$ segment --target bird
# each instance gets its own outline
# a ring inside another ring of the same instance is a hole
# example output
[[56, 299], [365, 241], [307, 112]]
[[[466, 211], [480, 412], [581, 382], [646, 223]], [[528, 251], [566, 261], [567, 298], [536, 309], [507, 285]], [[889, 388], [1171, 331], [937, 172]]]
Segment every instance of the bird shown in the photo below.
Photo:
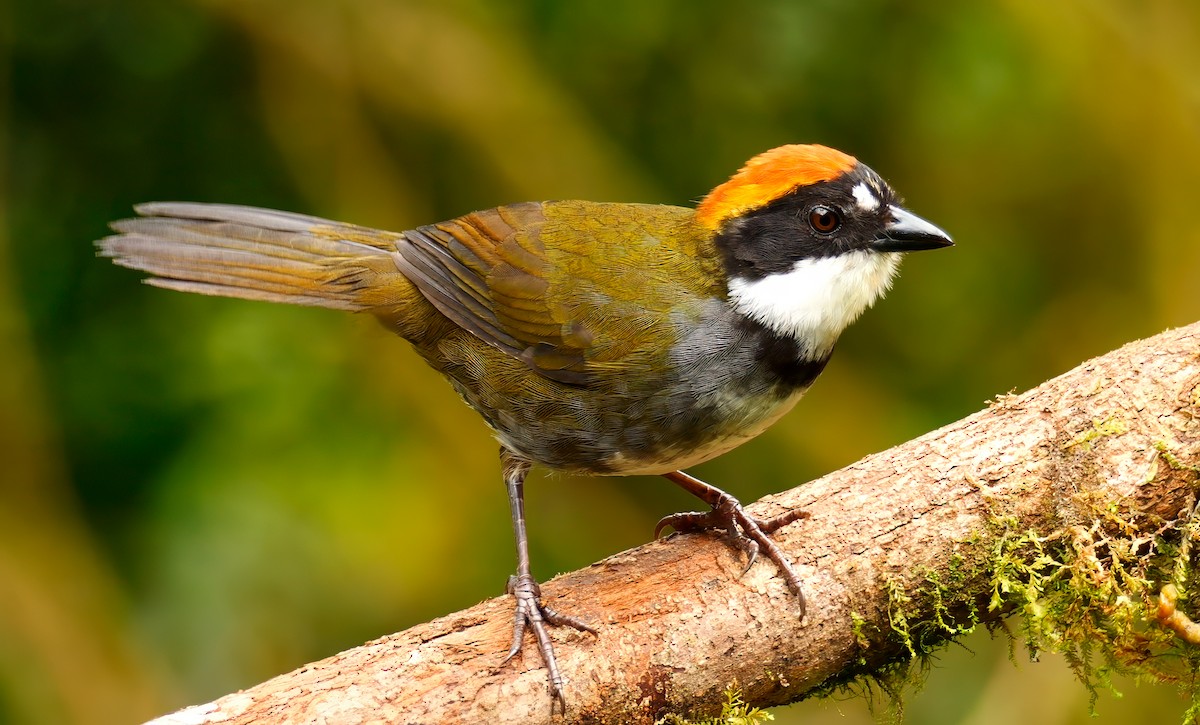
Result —
[[551, 708], [566, 711], [565, 689], [548, 626], [565, 626], [596, 635], [589, 623], [546, 606], [530, 567], [523, 486], [531, 465], [582, 475], [661, 475], [707, 503], [708, 511], [673, 514], [660, 520], [654, 533], [717, 530], [746, 555], [748, 572], [760, 552], [769, 557], [804, 609], [800, 576], [771, 535], [806, 515], [797, 509], [765, 521], [749, 515], [735, 497], [684, 472], [759, 435], [793, 407], [824, 369], [841, 332], [890, 288], [903, 254], [954, 245], [948, 233], [906, 209], [883, 177], [850, 155], [820, 144], [788, 144], [757, 154], [693, 207], [569, 200], [508, 204], [396, 233], [300, 214], [238, 205], [157, 201], [134, 206], [137, 216], [110, 224], [114, 233], [96, 242], [98, 255], [147, 274], [148, 285], [186, 292], [369, 313], [409, 343], [481, 417], [497, 439], [516, 543], [517, 565], [505, 588], [514, 601], [513, 638], [505, 663], [521, 651], [527, 631], [532, 634], [547, 672]]

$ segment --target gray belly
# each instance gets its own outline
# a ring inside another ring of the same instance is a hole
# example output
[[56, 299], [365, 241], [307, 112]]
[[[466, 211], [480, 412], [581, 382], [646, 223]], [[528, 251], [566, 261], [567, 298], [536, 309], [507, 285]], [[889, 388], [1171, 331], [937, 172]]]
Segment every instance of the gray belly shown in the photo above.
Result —
[[694, 429], [680, 431], [678, 444], [666, 439], [645, 447], [636, 447], [614, 452], [603, 463], [603, 468], [592, 471], [612, 475], [639, 475], [660, 474], [692, 467], [721, 455], [759, 435], [791, 409], [804, 393], [803, 388], [786, 397], [771, 395], [735, 398], [719, 403], [711, 413], [696, 417]]
[[809, 361], [798, 359], [799, 347], [733, 312], [723, 301], [712, 300], [697, 314], [674, 321], [678, 337], [666, 355], [650, 356], [655, 364], [599, 375], [584, 389], [539, 378], [531, 383], [517, 405], [492, 396], [487, 379], [466, 381], [451, 375], [452, 382], [469, 404], [479, 410], [503, 445], [541, 464], [557, 470], [609, 475], [656, 474], [692, 466], [725, 453], [761, 433], [792, 407], [823, 368], [826, 360]]

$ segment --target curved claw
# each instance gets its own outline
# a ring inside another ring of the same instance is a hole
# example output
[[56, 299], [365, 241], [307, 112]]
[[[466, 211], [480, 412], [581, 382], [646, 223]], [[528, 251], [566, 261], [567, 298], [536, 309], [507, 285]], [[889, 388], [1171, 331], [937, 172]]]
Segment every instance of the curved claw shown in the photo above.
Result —
[[540, 586], [529, 574], [510, 576], [506, 589], [516, 600], [513, 642], [502, 664], [509, 662], [522, 648], [525, 628], [531, 629], [538, 644], [538, 648], [547, 669], [552, 699], [565, 715], [566, 705], [563, 680], [558, 667], [546, 625], [564, 625], [596, 635], [597, 631], [579, 619], [558, 613], [540, 601]]
[[765, 534], [771, 534], [784, 527], [796, 521], [809, 518], [811, 514], [805, 510], [799, 509], [795, 509], [765, 520], [753, 519]]
[[745, 576], [753, 566], [756, 561], [759, 551], [759, 547], [757, 543], [751, 539], [747, 538], [742, 538], [738, 540], [743, 551], [746, 552], [748, 561], [740, 576]]
[[598, 631], [594, 628], [582, 620], [568, 615], [564, 615], [558, 612], [547, 605], [541, 604], [543, 617], [547, 623], [557, 626], [569, 626], [577, 630], [587, 632], [598, 637]]
[[657, 523], [654, 530], [653, 538], [657, 539], [665, 528], [670, 528], [679, 533], [683, 533], [702, 530], [722, 525], [715, 520], [711, 511], [709, 512], [680, 512], [663, 517]]
[[[758, 520], [746, 514], [739, 503], [733, 513], [733, 517], [741, 531], [741, 535], [750, 540], [764, 551], [770, 559], [776, 563], [789, 587], [800, 599], [801, 618], [806, 608], [804, 595], [801, 589], [799, 577], [782, 551], [769, 535], [768, 531], [763, 529]], [[783, 525], [779, 523], [772, 531]]]
[[789, 587], [800, 599], [801, 618], [804, 616], [805, 600], [801, 590], [799, 577], [786, 556], [771, 537], [774, 532], [787, 525], [808, 516], [807, 512], [800, 510], [789, 511], [766, 520], [761, 520], [749, 515], [735, 497], [679, 471], [663, 475], [711, 505], [711, 510], [704, 513], [692, 512], [669, 515], [660, 520], [655, 529], [655, 539], [667, 525], [680, 532], [722, 528], [726, 530], [735, 544], [746, 553], [748, 561], [742, 576], [751, 569], [760, 553], [765, 553], [779, 568]]

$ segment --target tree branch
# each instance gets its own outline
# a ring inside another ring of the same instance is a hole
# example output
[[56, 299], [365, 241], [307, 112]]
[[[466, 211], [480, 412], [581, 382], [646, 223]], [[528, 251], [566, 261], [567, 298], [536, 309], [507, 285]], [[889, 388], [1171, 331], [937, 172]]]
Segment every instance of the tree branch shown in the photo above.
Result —
[[[844, 681], [926, 650], [972, 625], [997, 621], [1016, 608], [1068, 638], [1085, 622], [1132, 612], [1150, 646], [1169, 646], [1173, 633], [1153, 622], [1159, 587], [1189, 555], [1184, 530], [1195, 502], [1200, 456], [1200, 322], [1108, 353], [1022, 395], [1004, 396], [979, 413], [795, 489], [767, 497], [750, 508], [763, 517], [801, 506], [812, 516], [777, 533], [777, 541], [797, 565], [810, 607], [800, 622], [796, 600], [769, 561], [739, 577], [744, 560], [716, 536], [698, 534], [655, 541], [545, 583], [545, 602], [599, 626], [598, 639], [562, 627], [554, 632], [560, 666], [567, 680], [568, 722], [651, 722], [668, 713], [713, 713], [729, 683], [738, 683], [748, 703], [762, 707], [795, 701], [823, 684]], [[511, 636], [511, 602], [501, 597], [302, 667], [242, 692], [154, 721], [167, 723], [553, 722], [544, 669], [532, 645], [506, 666], [500, 664]], [[1086, 675], [1089, 644], [1074, 663]]]

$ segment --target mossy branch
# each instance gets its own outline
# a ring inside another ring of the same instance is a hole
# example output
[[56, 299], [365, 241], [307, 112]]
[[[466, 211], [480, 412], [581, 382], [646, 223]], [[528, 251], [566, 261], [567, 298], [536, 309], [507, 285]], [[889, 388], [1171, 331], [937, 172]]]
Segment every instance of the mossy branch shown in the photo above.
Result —
[[[725, 543], [709, 535], [678, 536], [648, 544], [548, 582], [542, 589], [548, 604], [600, 625], [598, 639], [563, 628], [554, 633], [560, 666], [567, 679], [568, 721], [650, 723], [670, 715], [698, 719], [720, 714], [730, 683], [737, 683], [748, 708], [788, 703], [864, 676], [883, 674], [978, 625], [994, 625], [1014, 611], [1029, 647], [1063, 652], [1089, 688], [1104, 685], [1110, 672], [1121, 669], [1195, 688], [1198, 651], [1184, 639], [1200, 590], [1192, 571], [1200, 521], [1193, 519], [1200, 476], [1200, 333], [1199, 323], [1115, 350], [1021, 395], [1004, 396], [979, 413], [805, 485], [766, 498], [750, 507], [763, 517], [802, 506], [812, 517], [782, 530], [777, 537], [804, 579], [809, 609], [801, 622], [796, 601], [768, 561], [739, 577], [743, 561]], [[533, 646], [506, 666], [500, 663], [511, 635], [511, 604], [502, 597], [322, 660], [249, 689], [159, 720], [163, 723], [553, 722], [544, 672]]]

